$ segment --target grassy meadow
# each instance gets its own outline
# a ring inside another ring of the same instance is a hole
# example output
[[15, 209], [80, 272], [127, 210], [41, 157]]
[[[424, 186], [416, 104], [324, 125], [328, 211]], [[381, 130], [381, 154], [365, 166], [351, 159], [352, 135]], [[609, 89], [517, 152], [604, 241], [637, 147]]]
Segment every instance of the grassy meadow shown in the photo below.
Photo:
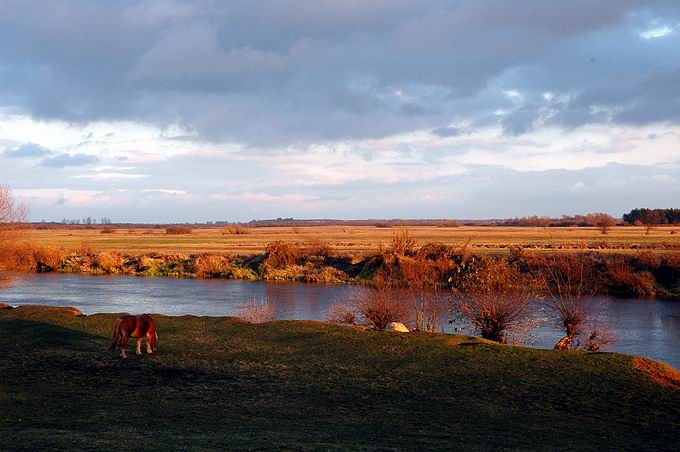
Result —
[[[99, 251], [113, 251], [133, 254], [156, 253], [182, 253], [186, 254], [213, 253], [232, 255], [262, 254], [268, 244], [278, 240], [297, 245], [303, 245], [316, 241], [323, 241], [339, 253], [369, 254], [374, 253], [382, 246], [389, 246], [397, 228], [368, 226], [320, 226], [243, 228], [237, 233], [227, 227], [193, 227], [190, 234], [166, 234], [165, 228], [130, 228], [113, 226], [109, 228], [96, 227], [88, 229], [83, 227], [47, 229], [32, 228], [24, 231], [24, 238], [39, 245], [56, 246], [76, 250], [85, 245]], [[595, 227], [525, 227], [465, 226], [455, 227], [409, 226], [408, 230], [416, 241], [421, 244], [436, 242], [460, 246], [469, 241], [468, 248], [477, 252], [490, 253], [506, 253], [509, 247], [518, 246], [538, 250], [590, 250], [624, 252], [633, 253], [643, 249], [667, 253], [680, 253], [680, 233], [671, 234], [675, 229], [670, 226], [653, 228], [648, 236], [643, 227], [613, 227], [605, 236]]]
[[86, 449], [195, 450], [218, 449], [349, 450], [678, 450], [680, 446], [680, 381], [675, 370], [622, 354], [549, 351], [499, 345], [466, 336], [378, 332], [317, 322], [292, 321], [249, 324], [235, 318], [216, 318], [155, 316], [159, 330], [158, 355], [130, 356], [126, 361], [107, 352], [115, 314], [75, 316], [65, 308], [25, 307], [0, 310], [0, 407], [0, 433], [3, 448], [18, 450], [55, 449], [81, 450]]

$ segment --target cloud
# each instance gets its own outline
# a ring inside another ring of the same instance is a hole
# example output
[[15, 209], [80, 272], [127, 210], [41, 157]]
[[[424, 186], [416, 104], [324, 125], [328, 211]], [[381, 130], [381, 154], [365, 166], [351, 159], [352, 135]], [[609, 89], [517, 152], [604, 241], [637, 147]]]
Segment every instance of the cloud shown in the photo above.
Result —
[[44, 157], [52, 154], [52, 151], [39, 145], [31, 143], [26, 143], [16, 148], [12, 149], [5, 150], [2, 155], [9, 158], [33, 158]]
[[[382, 0], [373, 2], [260, 1], [243, 4], [204, 1], [184, 2], [153, 1], [123, 4], [37, 1], [28, 3], [6, 0], [5, 14], [0, 19], [0, 57], [5, 64], [0, 72], [0, 102], [37, 117], [78, 123], [119, 120], [141, 122], [162, 127], [176, 123], [202, 140], [267, 147], [335, 140], [378, 138], [425, 128], [436, 129], [458, 117], [471, 124], [480, 121], [501, 123], [509, 133], [521, 134], [542, 123], [570, 126], [594, 122], [653, 122], [678, 119], [679, 91], [660, 92], [658, 79], [680, 73], [680, 46], [672, 26], [680, 20], [680, 5], [673, 1], [595, 1], [583, 0], [549, 5], [531, 0], [428, 1], [416, 2]], [[551, 114], [544, 114], [545, 93], [572, 100], [553, 105]], [[592, 114], [593, 105], [612, 111], [611, 115]], [[494, 111], [513, 109], [515, 113], [499, 117]]]
[[[485, 0], [390, 0], [360, 1], [268, 0], [240, 2], [149, 0], [142, 2], [0, 1], [0, 147], [3, 151], [0, 181], [22, 189], [58, 188], [78, 193], [93, 191], [88, 209], [107, 199], [105, 217], [177, 221], [205, 218], [206, 212], [227, 211], [239, 218], [301, 215], [342, 216], [497, 216], [513, 206], [510, 216], [545, 212], [562, 204], [563, 196], [594, 211], [621, 205], [598, 179], [625, 186], [633, 198], [632, 183], [608, 176], [629, 177], [679, 160], [680, 106], [680, 4], [674, 0], [575, 0], [568, 2]], [[645, 178], [645, 184], [676, 184], [678, 171], [666, 168]], [[63, 205], [70, 215], [55, 210], [58, 197], [48, 206], [36, 205], [36, 215], [77, 216], [73, 201]], [[649, 203], [668, 199], [662, 191], [649, 192]], [[553, 188], [545, 180], [552, 170], [560, 174]], [[544, 187], [543, 195], [525, 181]], [[521, 199], [521, 188], [532, 195]], [[72, 194], [62, 199], [81, 199]]]
[[639, 33], [640, 37], [647, 40], [651, 39], [655, 39], [659, 38], [664, 37], [672, 33], [674, 30], [673, 28], [667, 25], [666, 25], [650, 29], [649, 29]]
[[95, 156], [84, 154], [77, 154], [73, 155], [67, 154], [60, 154], [53, 157], [49, 157], [42, 160], [41, 165], [45, 167], [54, 168], [61, 168], [83, 166], [95, 164], [99, 162], [99, 158]]

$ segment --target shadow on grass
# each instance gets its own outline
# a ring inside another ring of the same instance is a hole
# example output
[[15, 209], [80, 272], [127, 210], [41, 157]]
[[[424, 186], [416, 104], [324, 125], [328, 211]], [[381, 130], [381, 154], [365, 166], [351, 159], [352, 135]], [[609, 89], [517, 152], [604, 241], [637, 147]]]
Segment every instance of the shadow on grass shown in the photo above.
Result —
[[108, 341], [103, 337], [52, 324], [30, 320], [16, 319], [9, 319], [0, 322], [0, 346], [6, 351], [16, 346], [20, 347], [24, 351], [31, 348], [62, 348], [66, 347], [72, 349], [89, 350], [100, 349]]

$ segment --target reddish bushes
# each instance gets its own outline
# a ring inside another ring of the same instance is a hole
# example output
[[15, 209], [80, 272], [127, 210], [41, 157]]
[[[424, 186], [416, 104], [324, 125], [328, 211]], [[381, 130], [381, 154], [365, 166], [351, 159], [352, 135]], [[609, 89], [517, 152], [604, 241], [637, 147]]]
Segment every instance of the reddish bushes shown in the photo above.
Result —
[[357, 307], [357, 311], [365, 323], [377, 330], [383, 330], [389, 322], [404, 322], [408, 317], [408, 311], [407, 307], [403, 302], [403, 298], [398, 289], [383, 288], [381, 289], [371, 289], [367, 288], [358, 290], [353, 294], [353, 300]]
[[265, 259], [263, 265], [272, 269], [279, 268], [296, 264], [301, 255], [300, 250], [297, 246], [280, 241], [276, 241], [268, 244], [265, 253]]
[[224, 256], [212, 255], [204, 255], [196, 257], [194, 267], [196, 276], [200, 278], [217, 278], [221, 277], [229, 271], [231, 266], [228, 261]]
[[618, 258], [607, 262], [607, 274], [613, 291], [623, 293], [631, 293], [637, 296], [646, 297], [653, 297], [657, 294], [655, 279], [652, 273], [647, 271], [639, 272], [635, 272], [631, 265], [622, 258]]

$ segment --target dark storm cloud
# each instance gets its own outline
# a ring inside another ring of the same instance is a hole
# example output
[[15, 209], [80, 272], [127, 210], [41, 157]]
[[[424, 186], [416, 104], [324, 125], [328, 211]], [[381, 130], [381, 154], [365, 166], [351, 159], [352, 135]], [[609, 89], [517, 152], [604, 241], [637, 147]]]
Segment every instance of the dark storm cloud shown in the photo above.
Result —
[[[377, 137], [423, 128], [449, 133], [440, 126], [460, 117], [476, 124], [500, 123], [508, 134], [521, 134], [539, 123], [570, 126], [607, 121], [637, 123], [680, 120], [680, 54], [679, 29], [657, 38], [643, 39], [639, 33], [659, 26], [678, 27], [680, 7], [675, 1], [592, 1], [548, 2], [536, 0], [428, 1], [263, 1], [241, 2], [195, 1], [100, 2], [96, 1], [0, 1], [0, 106], [16, 107], [36, 117], [84, 123], [94, 120], [130, 120], [160, 125], [181, 124], [206, 140], [239, 142], [249, 145], [281, 145], [328, 140]], [[509, 100], [502, 90], [518, 90], [523, 98]], [[553, 101], [541, 98], [544, 91], [555, 94]]]

